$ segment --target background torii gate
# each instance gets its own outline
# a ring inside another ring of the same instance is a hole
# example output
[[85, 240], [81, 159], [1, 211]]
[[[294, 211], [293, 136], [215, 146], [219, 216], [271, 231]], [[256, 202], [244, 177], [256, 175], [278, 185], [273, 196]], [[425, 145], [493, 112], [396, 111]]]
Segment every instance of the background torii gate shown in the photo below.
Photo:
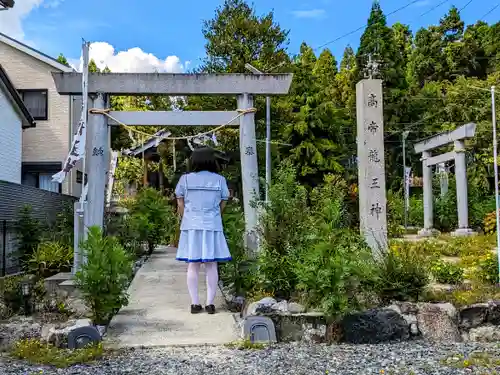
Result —
[[[466, 236], [475, 233], [468, 227], [468, 210], [467, 175], [465, 149], [464, 139], [475, 137], [476, 123], [469, 123], [452, 131], [441, 133], [425, 139], [415, 144], [414, 149], [416, 153], [422, 153], [423, 184], [424, 212], [424, 228], [418, 234], [422, 237], [428, 237], [433, 235], [435, 231], [433, 228], [433, 213], [432, 166], [438, 164], [451, 160], [455, 160], [455, 174], [457, 199], [458, 227], [452, 234], [459, 236]], [[451, 143], [454, 143], [454, 149], [455, 150], [431, 157], [431, 150]]]
[[[159, 73], [88, 73], [89, 108], [96, 110], [109, 110], [109, 95], [131, 96], [136, 95], [151, 95], [156, 94], [173, 96], [196, 95], [237, 95], [237, 109], [242, 110], [253, 108], [253, 95], [276, 95], [288, 93], [292, 80], [292, 74], [181, 74]], [[118, 123], [109, 121], [107, 116], [97, 113], [91, 113], [88, 117], [86, 154], [88, 177], [87, 207], [84, 218], [84, 226], [103, 226], [105, 198], [105, 189], [110, 161], [109, 126]], [[240, 147], [245, 223], [245, 242], [250, 251], [255, 251], [258, 245], [255, 231], [257, 223], [257, 210], [251, 204], [254, 199], [260, 199], [256, 147], [255, 118], [254, 113], [246, 113], [240, 117], [239, 122], [234, 122], [230, 125], [240, 125]], [[162, 111], [122, 111], [109, 114], [126, 125], [183, 126], [196, 126], [221, 125], [228, 122], [238, 115], [238, 111], [186, 111], [182, 112]], [[58, 93], [62, 95], [82, 95], [82, 73], [52, 73]]]

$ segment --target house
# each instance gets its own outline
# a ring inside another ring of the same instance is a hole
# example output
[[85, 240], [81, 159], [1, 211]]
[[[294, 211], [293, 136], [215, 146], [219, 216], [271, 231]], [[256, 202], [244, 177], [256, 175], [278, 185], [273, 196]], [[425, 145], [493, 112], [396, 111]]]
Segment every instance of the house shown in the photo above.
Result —
[[[25, 106], [36, 123], [36, 127], [22, 130], [22, 170], [21, 183], [42, 189], [78, 197], [82, 188], [82, 179], [81, 162], [77, 165], [62, 184], [52, 183], [52, 175], [60, 171], [69, 151], [73, 137], [76, 131], [81, 109], [81, 97], [58, 95], [51, 73], [56, 72], [73, 72], [72, 68], [45, 54], [4, 34], [0, 33], [0, 63], [11, 84], [17, 91]], [[0, 118], [4, 117], [3, 111], [9, 111], [0, 107]]]
[[34, 128], [36, 125], [35, 121], [7, 74], [2, 65], [0, 63], [0, 123], [2, 127], [2, 137], [0, 137], [0, 180], [20, 184], [22, 176], [22, 137], [24, 129]]

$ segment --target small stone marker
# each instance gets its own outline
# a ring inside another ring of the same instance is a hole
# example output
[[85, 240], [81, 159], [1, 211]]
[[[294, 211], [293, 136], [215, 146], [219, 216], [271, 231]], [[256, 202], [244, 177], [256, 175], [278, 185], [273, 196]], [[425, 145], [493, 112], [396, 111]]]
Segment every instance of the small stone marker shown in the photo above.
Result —
[[87, 326], [83, 327], [80, 327], [73, 330], [68, 334], [68, 349], [78, 349], [83, 348], [91, 344], [97, 343], [101, 341], [101, 335], [97, 329], [93, 326]]
[[249, 316], [244, 320], [243, 331], [243, 337], [249, 338], [252, 343], [262, 343], [277, 342], [276, 333], [275, 327], [273, 322], [270, 318], [262, 316]]

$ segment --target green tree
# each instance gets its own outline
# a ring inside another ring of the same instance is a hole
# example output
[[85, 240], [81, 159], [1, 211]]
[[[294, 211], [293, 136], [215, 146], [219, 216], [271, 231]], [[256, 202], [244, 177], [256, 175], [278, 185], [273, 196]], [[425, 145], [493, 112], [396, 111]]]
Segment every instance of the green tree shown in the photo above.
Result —
[[275, 66], [288, 61], [288, 56], [286, 50], [288, 43], [288, 31], [281, 28], [274, 20], [274, 13], [270, 12], [261, 16], [256, 15], [255, 10], [244, 0], [225, 0], [223, 5], [217, 8], [214, 18], [203, 22], [202, 33], [206, 40], [205, 48], [207, 56], [201, 69], [204, 72], [246, 72], [245, 63], [250, 63], [262, 70], [266, 71]]
[[339, 73], [336, 76], [336, 85], [338, 89], [336, 101], [347, 110], [351, 119], [355, 120], [355, 87], [357, 80], [357, 72], [358, 70], [355, 53], [351, 47], [347, 46], [344, 51], [343, 57], [341, 61]]
[[404, 87], [405, 84], [403, 66], [404, 68], [404, 61], [398, 50], [393, 29], [387, 26], [386, 17], [381, 9], [379, 1], [377, 0], [373, 2], [371, 11], [366, 28], [360, 39], [360, 45], [357, 51], [357, 59], [359, 70], [359, 78], [362, 78], [367, 72], [369, 58], [370, 56], [381, 63], [380, 76], [384, 81], [386, 88], [397, 88]]
[[311, 48], [304, 42], [301, 46], [300, 54], [296, 59], [294, 66], [294, 81], [290, 93], [290, 100], [289, 109], [292, 113], [291, 120], [284, 128], [283, 133], [287, 142], [292, 144], [289, 156], [299, 172], [301, 181], [313, 186], [322, 182], [324, 173], [333, 172], [341, 172], [343, 168], [341, 163], [345, 157], [345, 144], [344, 133], [348, 117], [345, 109], [338, 106], [334, 100], [337, 95], [335, 86], [337, 70], [337, 64], [332, 54], [327, 50], [323, 51], [318, 60]]
[[69, 66], [69, 64], [65, 56], [61, 53], [60, 53], [56, 60], [60, 63], [65, 65]]

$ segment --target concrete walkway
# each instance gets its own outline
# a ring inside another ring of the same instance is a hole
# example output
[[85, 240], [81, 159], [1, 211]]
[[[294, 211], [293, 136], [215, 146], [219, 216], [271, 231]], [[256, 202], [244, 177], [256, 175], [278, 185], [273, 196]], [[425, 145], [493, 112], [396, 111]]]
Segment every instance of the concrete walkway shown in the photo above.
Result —
[[[224, 309], [223, 299], [219, 292], [215, 302], [218, 312], [214, 315], [209, 315], [204, 312], [196, 315], [190, 314], [190, 300], [186, 284], [186, 274], [187, 264], [175, 261], [175, 249], [170, 247], [159, 247], [137, 273], [129, 289], [129, 305], [121, 310], [113, 319], [110, 325], [105, 338], [105, 345], [118, 348], [129, 347], [154, 347], [186, 345], [225, 344], [238, 339], [235, 321], [232, 313]], [[206, 296], [205, 277], [203, 270], [200, 274], [200, 302], [204, 304]]]

